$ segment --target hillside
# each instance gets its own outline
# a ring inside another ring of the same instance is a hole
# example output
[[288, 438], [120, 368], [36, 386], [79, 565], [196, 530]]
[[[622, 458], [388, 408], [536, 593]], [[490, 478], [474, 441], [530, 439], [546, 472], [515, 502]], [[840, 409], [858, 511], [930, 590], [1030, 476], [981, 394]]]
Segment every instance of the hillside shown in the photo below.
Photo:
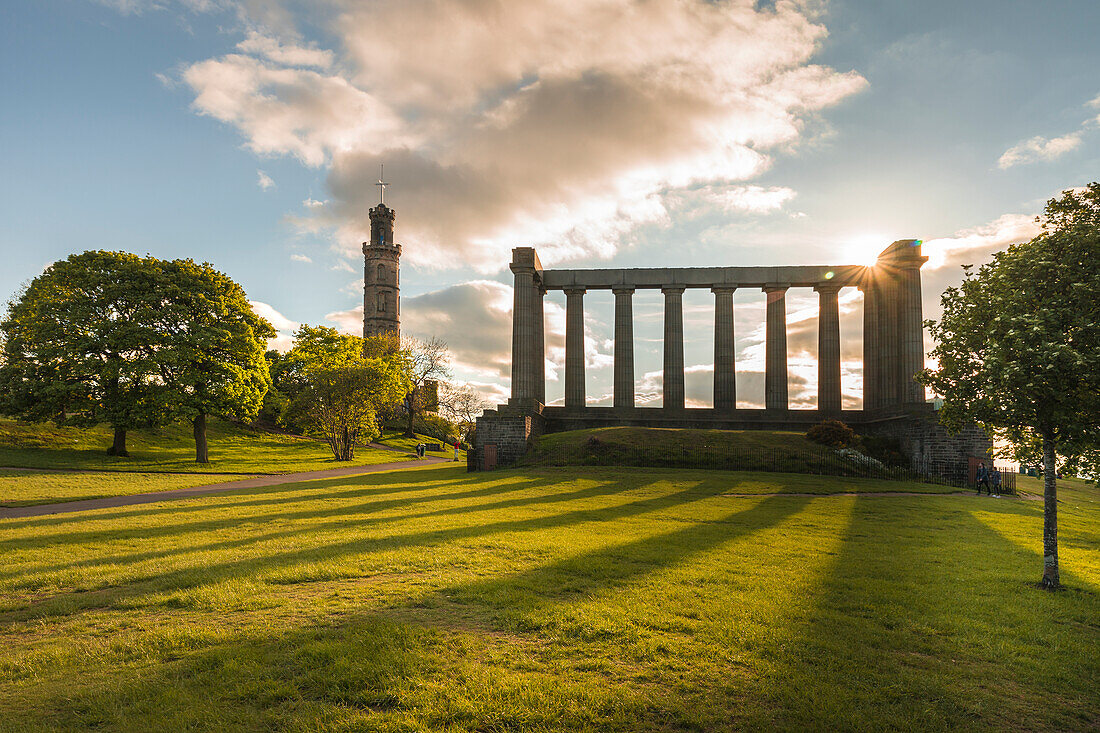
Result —
[[[194, 444], [190, 425], [176, 424], [161, 428], [131, 431], [128, 436], [129, 459], [107, 456], [105, 451], [111, 442], [111, 430], [106, 426], [91, 428], [60, 427], [0, 418], [0, 466], [20, 468], [53, 468], [153, 472], [207, 472], [237, 474], [286, 473], [330, 468], [349, 464], [335, 462], [326, 444], [309, 438], [267, 431], [214, 419], [209, 422], [208, 432], [210, 463], [202, 465], [194, 463]], [[367, 465], [407, 459], [406, 454], [360, 446], [351, 465]]]
[[875, 462], [840, 455], [834, 450], [807, 440], [802, 433], [771, 431], [737, 431], [622, 427], [569, 431], [539, 437], [519, 465], [581, 465], [640, 466], [804, 473], [851, 476], [891, 477], [896, 471], [885, 469]]

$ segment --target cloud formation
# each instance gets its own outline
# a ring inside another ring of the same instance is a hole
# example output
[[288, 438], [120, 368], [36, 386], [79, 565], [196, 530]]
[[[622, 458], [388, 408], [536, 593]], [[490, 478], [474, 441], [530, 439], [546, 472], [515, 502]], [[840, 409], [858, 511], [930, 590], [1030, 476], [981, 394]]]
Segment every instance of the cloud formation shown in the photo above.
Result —
[[270, 322], [277, 332], [276, 336], [268, 341], [268, 348], [284, 352], [288, 351], [292, 346], [294, 332], [298, 329], [300, 324], [289, 319], [269, 304], [259, 301], [249, 301], [255, 313]]
[[[1085, 132], [1100, 125], [1100, 114], [1085, 120], [1077, 130], [1055, 138], [1047, 138], [1043, 136], [1036, 136], [1015, 145], [1006, 150], [998, 160], [998, 167], [1004, 170], [1017, 165], [1043, 161], [1054, 160], [1071, 151], [1076, 149], [1081, 145]], [[1100, 95], [1085, 104], [1085, 107], [1100, 108]]]
[[488, 272], [501, 269], [515, 244], [536, 245], [547, 264], [584, 257], [609, 257], [629, 243], [638, 226], [668, 222], [667, 194], [699, 187], [725, 212], [773, 211], [795, 194], [789, 189], [738, 185], [769, 167], [771, 151], [796, 145], [813, 114], [861, 90], [867, 82], [855, 72], [842, 73], [809, 62], [826, 31], [813, 14], [817, 3], [786, 0], [761, 9], [751, 0], [716, 3], [703, 0], [528, 0], [506, 4], [490, 0], [413, 0], [367, 3], [333, 0], [330, 28], [340, 52], [299, 44], [291, 32], [251, 31], [232, 53], [192, 64], [182, 73], [198, 112], [236, 127], [255, 154], [295, 156], [307, 166], [327, 168], [332, 203], [309, 211], [315, 226], [332, 232], [350, 257], [370, 227], [366, 212], [375, 201], [378, 165], [385, 161], [399, 215], [408, 261], [421, 266], [466, 265]]
[[272, 178], [262, 170], [257, 170], [258, 180], [257, 182], [260, 188], [265, 191], [275, 187], [276, 185]]

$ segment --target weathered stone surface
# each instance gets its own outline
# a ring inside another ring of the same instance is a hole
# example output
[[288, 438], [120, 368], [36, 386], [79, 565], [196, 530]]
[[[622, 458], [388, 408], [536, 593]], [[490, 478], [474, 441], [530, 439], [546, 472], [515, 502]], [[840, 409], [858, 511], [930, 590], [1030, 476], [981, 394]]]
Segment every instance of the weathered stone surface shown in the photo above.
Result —
[[385, 333], [400, 334], [400, 264], [401, 246], [394, 243], [393, 235], [395, 212], [381, 203], [370, 210], [371, 230], [371, 241], [361, 243], [364, 259], [364, 309], [363, 336], [370, 337]]
[[633, 325], [632, 304], [633, 288], [614, 288], [613, 292], [615, 297], [614, 368], [613, 404], [618, 408], [630, 408], [635, 406]]
[[788, 286], [784, 284], [768, 284], [763, 289], [767, 296], [766, 319], [765, 374], [765, 408], [771, 410], [786, 410], [788, 406], [788, 387], [785, 294]]
[[684, 288], [680, 287], [661, 288], [665, 296], [664, 323], [663, 403], [663, 408], [667, 410], [683, 410], [685, 403], [682, 299]]
[[717, 410], [732, 410], [736, 408], [736, 384], [733, 288], [714, 288], [715, 302], [714, 347], [714, 405]]
[[818, 354], [819, 382], [818, 408], [824, 414], [838, 414], [841, 409], [841, 371], [840, 348], [839, 309], [838, 298], [839, 286], [828, 285], [815, 288], [819, 294], [820, 299], [819, 316], [819, 343]]

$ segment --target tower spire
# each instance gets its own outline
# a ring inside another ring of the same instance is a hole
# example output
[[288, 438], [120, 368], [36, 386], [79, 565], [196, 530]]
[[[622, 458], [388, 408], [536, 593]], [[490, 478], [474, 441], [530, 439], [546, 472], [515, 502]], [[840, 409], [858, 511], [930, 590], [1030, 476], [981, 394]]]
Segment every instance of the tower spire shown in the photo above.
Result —
[[376, 184], [380, 189], [380, 204], [384, 204], [384, 190], [389, 184], [384, 181], [384, 164], [380, 164], [380, 175], [378, 180]]

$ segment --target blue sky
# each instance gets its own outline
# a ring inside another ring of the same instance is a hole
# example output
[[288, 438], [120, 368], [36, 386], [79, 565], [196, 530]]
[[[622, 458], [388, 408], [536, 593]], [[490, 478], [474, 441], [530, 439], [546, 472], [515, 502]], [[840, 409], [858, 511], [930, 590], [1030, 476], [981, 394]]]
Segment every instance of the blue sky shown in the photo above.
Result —
[[[9, 297], [51, 262], [84, 249], [101, 248], [210, 261], [237, 280], [286, 334], [296, 323], [324, 323], [354, 330], [361, 301], [359, 255], [379, 161], [385, 160], [403, 256], [403, 325], [411, 334], [440, 334], [452, 344], [457, 377], [497, 396], [507, 388], [509, 247], [534, 244], [548, 265], [637, 266], [862, 262], [897, 238], [926, 240], [925, 313], [936, 316], [939, 291], [959, 278], [959, 266], [1035, 233], [1031, 219], [1056, 192], [1099, 178], [1100, 151], [1100, 2], [927, 2], [852, 0], [762, 3], [691, 0], [539, 0], [501, 5], [485, 0], [302, 3], [253, 0], [49, 0], [0, 8], [0, 255], [0, 292]], [[812, 294], [790, 291], [789, 306], [793, 402], [813, 406], [816, 326]], [[690, 291], [685, 297], [689, 402], [709, 402], [712, 296]], [[741, 400], [757, 402], [761, 354], [762, 294], [737, 292]], [[610, 293], [588, 295], [589, 399], [596, 403], [610, 394]], [[660, 392], [660, 299], [643, 293], [636, 302], [638, 393]], [[858, 405], [860, 386], [858, 295], [844, 291], [845, 399]], [[561, 294], [548, 309], [550, 397], [560, 397]]]

